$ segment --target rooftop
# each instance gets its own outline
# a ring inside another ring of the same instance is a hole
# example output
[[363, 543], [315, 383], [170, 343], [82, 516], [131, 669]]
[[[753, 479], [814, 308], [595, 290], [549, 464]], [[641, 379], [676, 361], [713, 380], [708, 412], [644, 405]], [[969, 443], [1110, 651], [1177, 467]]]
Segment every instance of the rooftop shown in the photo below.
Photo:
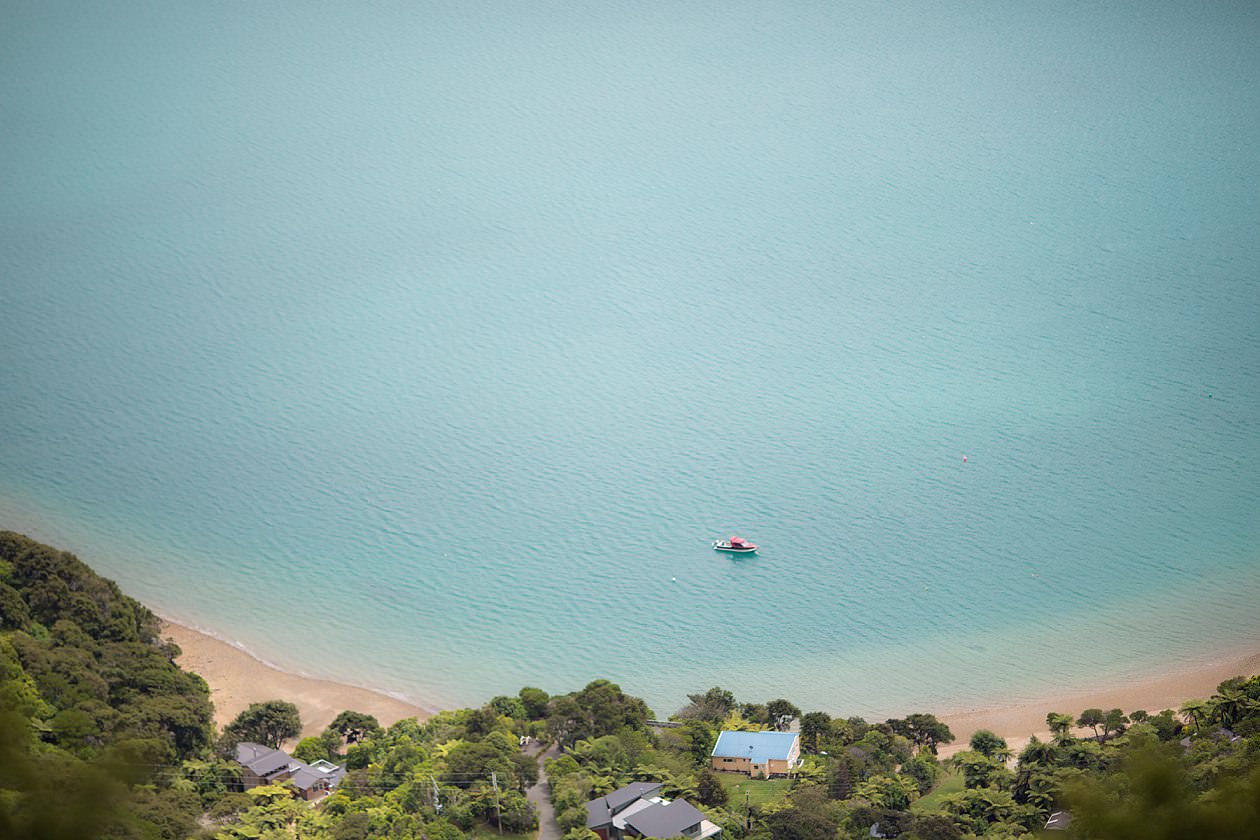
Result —
[[676, 800], [667, 805], [656, 805], [642, 810], [627, 818], [626, 823], [638, 833], [645, 837], [658, 838], [670, 838], [684, 834], [688, 829], [699, 824], [705, 819], [701, 812], [684, 800]]
[[764, 732], [722, 731], [711, 754], [716, 757], [749, 758], [756, 763], [763, 763], [769, 759], [787, 760], [800, 734], [793, 732]]
[[609, 824], [614, 816], [622, 812], [629, 804], [660, 791], [661, 783], [645, 782], [635, 782], [606, 795], [586, 803], [588, 813], [587, 826], [592, 827]]
[[290, 779], [294, 786], [303, 791], [308, 790], [321, 780], [327, 780], [329, 788], [334, 787], [346, 772], [339, 766], [323, 762], [334, 769], [327, 770], [311, 765], [301, 767], [294, 773]]
[[235, 753], [236, 761], [261, 778], [268, 779], [285, 770], [293, 771], [289, 779], [299, 790], [309, 790], [313, 785], [321, 780], [327, 780], [330, 787], [335, 786], [345, 774], [345, 769], [328, 761], [321, 759], [309, 765], [294, 759], [285, 752], [252, 742], [241, 742], [237, 744]]
[[285, 752], [252, 742], [241, 742], [237, 744], [235, 753], [236, 761], [260, 777], [266, 777], [281, 770], [287, 769], [292, 761], [291, 757]]

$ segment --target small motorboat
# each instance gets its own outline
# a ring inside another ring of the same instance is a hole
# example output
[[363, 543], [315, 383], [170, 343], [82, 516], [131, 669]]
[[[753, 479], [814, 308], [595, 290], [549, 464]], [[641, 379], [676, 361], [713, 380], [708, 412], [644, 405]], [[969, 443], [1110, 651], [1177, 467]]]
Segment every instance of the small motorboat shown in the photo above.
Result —
[[757, 551], [757, 546], [740, 537], [733, 536], [726, 540], [718, 540], [713, 542], [713, 548], [718, 551], [737, 553], [752, 553]]

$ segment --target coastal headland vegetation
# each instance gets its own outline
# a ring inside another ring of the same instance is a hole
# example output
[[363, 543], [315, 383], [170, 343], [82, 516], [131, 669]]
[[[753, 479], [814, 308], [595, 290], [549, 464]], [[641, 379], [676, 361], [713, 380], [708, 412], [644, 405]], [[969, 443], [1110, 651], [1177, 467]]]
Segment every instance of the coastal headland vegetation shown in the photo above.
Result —
[[[603, 678], [561, 695], [529, 686], [474, 708], [452, 709], [382, 725], [373, 715], [347, 708], [321, 731], [304, 737], [298, 706], [283, 696], [251, 704], [223, 726], [215, 726], [209, 685], [175, 663], [179, 646], [161, 639], [159, 618], [73, 556], [12, 532], [0, 532], [0, 838], [172, 838], [350, 840], [357, 838], [452, 840], [498, 836], [594, 840], [585, 803], [637, 781], [659, 784], [662, 797], [689, 801], [730, 840], [841, 840], [870, 837], [934, 840], [1045, 837], [1260, 839], [1260, 676], [1239, 675], [1222, 682], [1211, 696], [1167, 709], [1048, 709], [1047, 739], [1034, 738], [1017, 750], [992, 730], [971, 732], [964, 748], [944, 758], [942, 748], [963, 738], [930, 712], [876, 722], [801, 709], [787, 697], [747, 702], [720, 686], [689, 695], [687, 704], [662, 721], [642, 700]], [[801, 760], [782, 780], [715, 772], [709, 759], [720, 732], [734, 730], [799, 732]], [[308, 802], [289, 781], [250, 785], [235, 748], [246, 742], [286, 750], [296, 761], [334, 765], [345, 772], [327, 794]]]

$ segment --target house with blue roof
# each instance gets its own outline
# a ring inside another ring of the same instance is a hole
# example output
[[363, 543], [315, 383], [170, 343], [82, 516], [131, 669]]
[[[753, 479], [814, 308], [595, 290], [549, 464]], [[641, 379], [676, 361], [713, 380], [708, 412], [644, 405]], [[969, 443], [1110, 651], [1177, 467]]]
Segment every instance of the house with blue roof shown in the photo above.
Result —
[[772, 732], [722, 731], [711, 754], [711, 768], [716, 771], [743, 773], [752, 777], [770, 778], [774, 776], [786, 776], [792, 768], [800, 764], [800, 740], [798, 732]]

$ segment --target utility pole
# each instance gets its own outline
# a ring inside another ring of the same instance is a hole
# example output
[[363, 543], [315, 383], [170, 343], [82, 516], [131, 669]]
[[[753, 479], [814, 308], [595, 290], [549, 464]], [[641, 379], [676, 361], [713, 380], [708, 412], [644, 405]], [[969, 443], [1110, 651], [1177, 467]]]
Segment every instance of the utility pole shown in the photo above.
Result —
[[435, 812], [440, 815], [442, 810], [442, 806], [440, 798], [440, 791], [438, 786], [434, 777], [430, 776], [432, 786], [434, 801]]
[[495, 792], [496, 808], [496, 820], [499, 834], [502, 835], [502, 830], [500, 806], [499, 790], [497, 784], [497, 773], [492, 771], [492, 784]]
[[751, 828], [749, 809], [749, 794], [748, 790], [745, 790], [745, 830], [750, 832]]

